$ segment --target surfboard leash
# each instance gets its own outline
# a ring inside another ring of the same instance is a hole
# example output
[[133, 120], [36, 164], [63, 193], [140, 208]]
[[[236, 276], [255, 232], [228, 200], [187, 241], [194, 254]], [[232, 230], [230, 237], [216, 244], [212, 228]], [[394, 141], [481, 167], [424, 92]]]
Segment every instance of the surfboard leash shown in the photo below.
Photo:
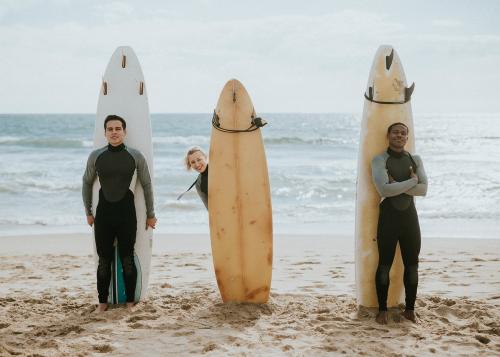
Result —
[[219, 117], [215, 111], [215, 109], [213, 114], [212, 121], [212, 126], [216, 129], [223, 132], [229, 133], [233, 133], [252, 132], [268, 124], [267, 123], [266, 121], [259, 117], [255, 117], [253, 114], [251, 117], [251, 125], [246, 129], [229, 129], [221, 127], [219, 119]]
[[366, 92], [364, 94], [365, 99], [366, 99], [374, 103], [381, 104], [404, 104], [410, 101], [413, 92], [415, 87], [415, 83], [414, 83], [409, 87], [405, 88], [405, 99], [402, 101], [391, 102], [387, 101], [378, 101], [374, 99], [373, 100], [374, 94], [374, 85], [369, 87], [368, 90], [368, 96]]

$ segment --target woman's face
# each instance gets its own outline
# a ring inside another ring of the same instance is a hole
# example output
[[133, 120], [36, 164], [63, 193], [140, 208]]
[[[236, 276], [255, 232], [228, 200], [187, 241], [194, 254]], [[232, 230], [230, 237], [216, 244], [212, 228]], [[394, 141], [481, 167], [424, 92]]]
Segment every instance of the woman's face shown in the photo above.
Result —
[[204, 172], [207, 166], [207, 159], [205, 155], [200, 151], [196, 151], [188, 156], [189, 163], [192, 169], [196, 170], [197, 172], [202, 173]]

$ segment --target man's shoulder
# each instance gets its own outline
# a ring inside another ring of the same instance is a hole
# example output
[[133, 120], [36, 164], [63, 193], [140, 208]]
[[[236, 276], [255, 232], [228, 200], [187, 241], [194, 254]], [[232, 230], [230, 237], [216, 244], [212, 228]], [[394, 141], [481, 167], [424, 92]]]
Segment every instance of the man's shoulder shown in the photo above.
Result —
[[146, 163], [147, 163], [146, 159], [142, 152], [139, 150], [132, 147], [126, 146], [125, 147], [126, 151], [131, 155], [137, 165], [142, 165]]
[[386, 152], [388, 151], [384, 151], [373, 157], [372, 161], [371, 161], [373, 166], [373, 164], [383, 163], [386, 161], [389, 156], [390, 155]]
[[421, 156], [417, 154], [411, 154], [411, 156], [415, 161], [419, 161], [422, 162]]
[[95, 149], [90, 153], [89, 157], [93, 157], [95, 158], [97, 157], [105, 151], [107, 150], [107, 145], [100, 148]]
[[141, 151], [137, 149], [126, 145], [125, 148], [130, 154], [136, 158], [144, 158], [144, 156]]

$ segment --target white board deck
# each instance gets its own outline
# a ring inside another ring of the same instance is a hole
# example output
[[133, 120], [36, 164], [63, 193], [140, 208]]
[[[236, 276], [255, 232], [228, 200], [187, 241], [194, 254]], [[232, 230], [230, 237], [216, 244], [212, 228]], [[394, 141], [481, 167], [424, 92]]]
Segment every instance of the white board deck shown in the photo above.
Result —
[[[94, 139], [94, 148], [99, 148], [107, 145], [104, 133], [104, 120], [108, 115], [113, 114], [123, 117], [127, 123], [125, 145], [140, 150], [146, 159], [149, 167], [151, 177], [153, 181], [153, 155], [151, 126], [147, 93], [143, 75], [139, 61], [131, 47], [123, 46], [116, 49], [109, 62], [102, 80], [97, 109]], [[146, 298], [150, 271], [152, 248], [153, 229], [146, 230], [146, 209], [143, 190], [141, 184], [137, 181], [134, 192], [137, 221], [137, 233], [135, 246], [136, 262], [138, 273], [136, 292], [136, 301]], [[111, 286], [115, 281], [115, 287], [109, 287], [112, 292], [109, 299], [111, 303], [122, 302], [124, 292], [116, 290], [116, 285], [120, 285], [120, 279], [116, 275], [116, 265], [114, 265]], [[93, 187], [93, 211], [95, 216], [98, 201], [100, 184], [97, 179]], [[94, 255], [97, 260], [97, 255], [94, 241]], [[116, 293], [117, 301], [112, 297]]]

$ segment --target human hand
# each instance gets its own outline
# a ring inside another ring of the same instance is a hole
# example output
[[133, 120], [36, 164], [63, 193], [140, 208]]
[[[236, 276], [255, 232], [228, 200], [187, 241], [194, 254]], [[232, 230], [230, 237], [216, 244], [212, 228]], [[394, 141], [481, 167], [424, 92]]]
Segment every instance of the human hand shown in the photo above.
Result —
[[154, 218], [147, 218], [146, 223], [146, 229], [147, 231], [148, 227], [151, 227], [153, 229], [155, 229], [155, 224], [156, 226], [157, 221], [156, 217], [152, 217]]
[[88, 215], [87, 217], [86, 215], [88, 225], [92, 227], [94, 223], [95, 220], [93, 215]]

